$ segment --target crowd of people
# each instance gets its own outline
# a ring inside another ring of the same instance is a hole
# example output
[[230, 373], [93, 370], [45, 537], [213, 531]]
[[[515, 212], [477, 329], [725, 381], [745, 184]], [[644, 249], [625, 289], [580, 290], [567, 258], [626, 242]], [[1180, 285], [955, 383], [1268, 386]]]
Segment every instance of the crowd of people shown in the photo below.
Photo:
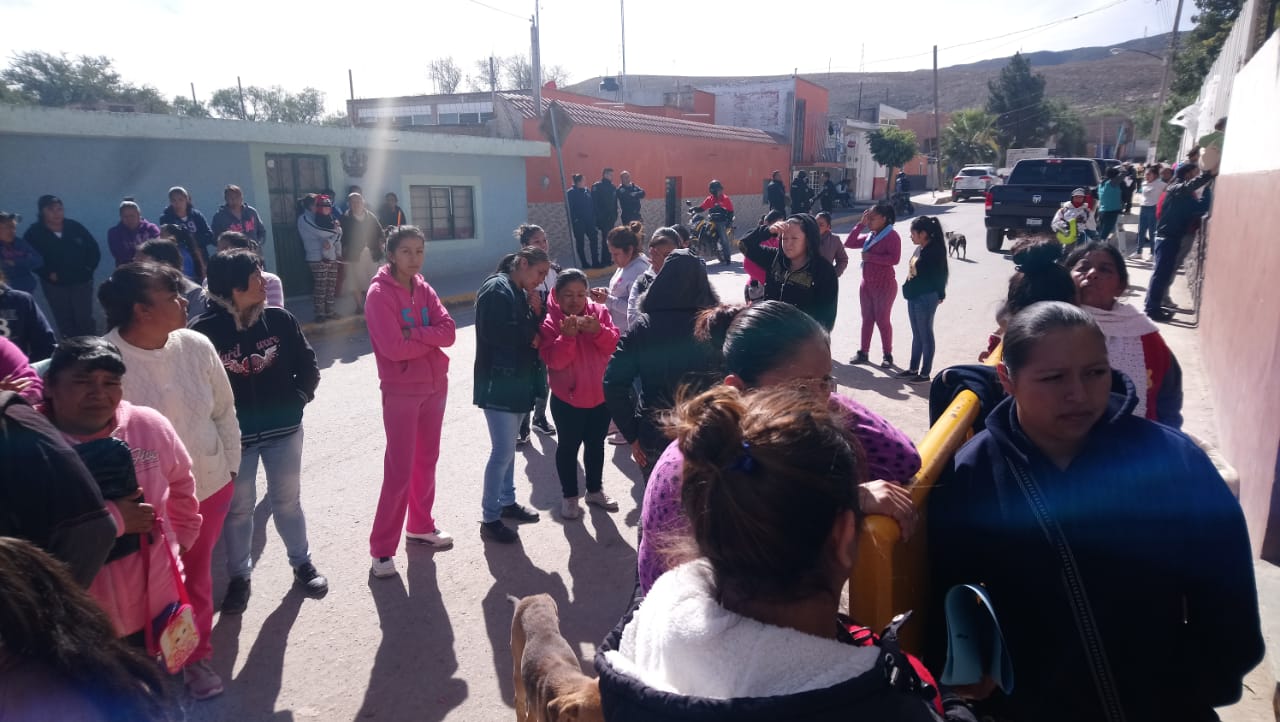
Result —
[[[948, 271], [943, 224], [933, 215], [908, 224], [913, 251], [902, 287], [912, 333], [910, 361], [896, 376], [907, 382], [973, 388], [989, 413], [927, 498], [930, 590], [925, 653], [917, 659], [897, 645], [901, 619], [880, 634], [839, 613], [841, 592], [856, 564], [863, 517], [886, 514], [910, 537], [921, 522], [909, 487], [923, 461], [908, 436], [835, 385], [831, 345], [841, 278], [858, 250], [861, 330], [855, 364], [870, 364], [870, 343], [878, 330], [884, 369], [894, 369], [892, 315], [903, 248], [893, 203], [868, 208], [843, 244], [832, 232], [830, 215], [772, 208], [738, 244], [753, 277], [741, 304], [721, 300], [684, 226], [661, 227], [645, 238], [639, 205], [645, 191], [607, 169], [589, 191], [578, 174], [569, 195], [579, 269], [555, 264], [544, 228], [526, 223], [476, 294], [472, 403], [483, 411], [490, 443], [480, 499], [479, 538], [499, 545], [520, 542], [519, 526], [542, 518], [517, 495], [516, 453], [533, 431], [558, 435], [555, 463], [563, 522], [581, 519], [584, 503], [612, 513], [620, 508], [604, 487], [605, 443], [612, 424], [645, 481], [637, 550], [636, 595], [595, 659], [603, 708], [620, 719], [820, 719], [951, 720], [1214, 719], [1213, 707], [1238, 699], [1242, 676], [1261, 658], [1262, 644], [1248, 539], [1241, 510], [1204, 452], [1181, 433], [1181, 367], [1150, 318], [1123, 301], [1129, 285], [1125, 254], [1105, 240], [1027, 239], [1013, 250], [1015, 269], [986, 354], [1000, 348], [1000, 363], [934, 371], [934, 316], [946, 297]], [[213, 666], [211, 549], [222, 539], [230, 578], [219, 611], [239, 615], [251, 598], [253, 516], [260, 463], [275, 525], [300, 591], [321, 598], [329, 585], [312, 560], [301, 499], [304, 415], [321, 381], [315, 353], [258, 253], [263, 222], [234, 185], [210, 225], [178, 186], [157, 226], [129, 199], [108, 238], [116, 270], [94, 291], [97, 243], [50, 195], [39, 199], [40, 220], [19, 240], [13, 215], [0, 215], [0, 251], [14, 287], [0, 287], [0, 308], [22, 309], [0, 342], [0, 581], [0, 709], [26, 720], [82, 712], [87, 719], [166, 719], [175, 695], [164, 672], [179, 673], [191, 699], [210, 699], [225, 689]], [[379, 380], [386, 440], [382, 481], [369, 536], [370, 576], [394, 578], [401, 540], [443, 551], [456, 542], [435, 515], [436, 478], [457, 326], [425, 275], [427, 235], [408, 221], [392, 194], [375, 214], [354, 187], [340, 210], [327, 192], [300, 201], [298, 227], [316, 283], [316, 318], [332, 315], [339, 267], [365, 316]], [[989, 651], [974, 656], [946, 598], [963, 585], [980, 585], [999, 622], [1000, 645], [1018, 673], [1016, 686]], [[1177, 169], [1155, 235], [1165, 244], [1211, 174]], [[59, 342], [29, 296], [38, 278], [55, 313]], [[614, 265], [608, 285], [592, 287], [585, 268]], [[107, 316], [106, 336], [92, 326], [94, 295]], [[90, 646], [81, 664], [67, 644]], [[56, 595], [56, 613], [37, 613]], [[1090, 227], [1092, 207], [1074, 220]]]

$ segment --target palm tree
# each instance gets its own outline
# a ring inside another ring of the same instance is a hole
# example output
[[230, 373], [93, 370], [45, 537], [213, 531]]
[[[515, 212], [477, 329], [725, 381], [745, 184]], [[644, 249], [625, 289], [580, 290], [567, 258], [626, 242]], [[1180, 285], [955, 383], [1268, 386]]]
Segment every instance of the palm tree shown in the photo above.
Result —
[[995, 116], [981, 109], [967, 109], [952, 114], [950, 124], [942, 130], [941, 147], [942, 155], [950, 166], [957, 168], [965, 165], [995, 162], [998, 152], [995, 129]]

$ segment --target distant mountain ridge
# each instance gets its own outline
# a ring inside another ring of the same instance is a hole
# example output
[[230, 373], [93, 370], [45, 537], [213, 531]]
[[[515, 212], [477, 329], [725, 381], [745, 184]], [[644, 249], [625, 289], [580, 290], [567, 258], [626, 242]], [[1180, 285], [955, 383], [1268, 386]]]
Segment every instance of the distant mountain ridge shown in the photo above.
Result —
[[[1025, 53], [1035, 72], [1046, 76], [1046, 97], [1063, 100], [1082, 115], [1113, 109], [1128, 114], [1154, 102], [1161, 78], [1161, 57], [1169, 39], [1169, 33], [1110, 45], [1059, 51], [1036, 51]], [[933, 109], [933, 79], [931, 69], [899, 72], [867, 72], [803, 73], [799, 76], [828, 89], [832, 116], [854, 117], [860, 102], [863, 109], [882, 102], [909, 112]], [[984, 106], [987, 99], [987, 84], [1008, 62], [1010, 56], [939, 68], [939, 108], [944, 112]], [[633, 75], [626, 78], [631, 87], [673, 89], [679, 86], [745, 83], [790, 76], [708, 77]], [[599, 76], [564, 88], [569, 91], [615, 100], [615, 94], [599, 91]], [[1145, 51], [1157, 57], [1131, 52], [1111, 54], [1111, 48]]]

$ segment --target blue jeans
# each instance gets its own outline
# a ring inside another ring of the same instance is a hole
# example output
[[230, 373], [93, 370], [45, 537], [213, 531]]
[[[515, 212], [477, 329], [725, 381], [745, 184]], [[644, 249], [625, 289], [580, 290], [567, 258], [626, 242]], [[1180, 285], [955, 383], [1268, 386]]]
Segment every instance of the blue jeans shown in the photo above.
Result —
[[300, 503], [301, 460], [303, 444], [303, 430], [301, 425], [293, 434], [243, 447], [242, 460], [236, 477], [234, 494], [223, 530], [228, 562], [228, 572], [231, 577], [249, 577], [252, 568], [251, 549], [254, 510], [256, 501], [256, 477], [260, 458], [265, 471], [267, 486], [267, 498], [270, 503], [275, 526], [286, 548], [290, 565], [295, 568], [310, 561], [305, 518]]
[[482, 519], [485, 523], [499, 520], [502, 507], [515, 503], [514, 477], [516, 440], [523, 414], [487, 409], [483, 409], [490, 437], [492, 449], [485, 468], [483, 480]]
[[1097, 215], [1097, 233], [1100, 239], [1109, 241], [1112, 234], [1115, 231], [1120, 213], [1119, 211], [1100, 211]]
[[1157, 219], [1155, 206], [1140, 206], [1138, 237], [1135, 252], [1139, 252], [1142, 250], [1144, 243], [1154, 249], [1155, 245], [1155, 230]]
[[934, 318], [939, 302], [937, 292], [932, 292], [919, 297], [907, 300], [907, 307], [912, 336], [911, 355], [908, 369], [918, 369], [920, 374], [926, 376], [930, 375], [935, 352], [935, 339], [933, 327]]
[[1182, 237], [1158, 237], [1155, 242], [1153, 268], [1144, 305], [1144, 310], [1148, 316], [1159, 313], [1161, 309], [1162, 302], [1169, 290], [1177, 271], [1177, 260], [1182, 243]]

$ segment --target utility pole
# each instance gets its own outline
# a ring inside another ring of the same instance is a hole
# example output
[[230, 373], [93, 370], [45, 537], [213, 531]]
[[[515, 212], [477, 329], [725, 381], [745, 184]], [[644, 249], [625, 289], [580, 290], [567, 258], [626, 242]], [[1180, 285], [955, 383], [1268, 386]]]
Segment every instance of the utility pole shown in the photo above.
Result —
[[196, 95], [195, 87], [193, 82], [190, 83], [191, 94], [193, 105], [198, 105], [198, 101]]
[[857, 104], [856, 118], [860, 123], [862, 120], [861, 116], [862, 104], [863, 81], [860, 80], [859, 85]]
[[625, 37], [625, 0], [619, 0], [620, 4], [621, 26], [621, 53], [622, 57], [621, 74], [622, 80], [620, 90], [621, 101], [625, 104], [627, 100], [627, 81], [626, 60]]
[[242, 118], [247, 120], [247, 112], [245, 104], [243, 89], [240, 76], [237, 76], [237, 85], [240, 105], [242, 113]]
[[1173, 28], [1168, 49], [1163, 61], [1162, 79], [1153, 121], [1151, 143], [1147, 156], [1148, 164], [1155, 162], [1158, 154], [1158, 146], [1162, 129], [1164, 109], [1169, 82], [1169, 78], [1172, 62], [1177, 49], [1178, 33], [1183, 5], [1183, 0], [1178, 0], [1176, 8]]
[[[355, 101], [353, 74], [351, 69], [348, 69], [349, 90], [350, 100]], [[354, 105], [354, 101], [351, 105], [348, 120], [352, 127], [356, 126], [356, 114]]]
[[941, 147], [939, 109], [938, 55], [938, 48], [934, 44], [933, 49], [933, 103], [934, 107], [933, 120], [935, 134], [934, 139], [934, 165], [937, 175], [935, 182], [935, 190], [941, 186]]
[[535, 13], [531, 21], [531, 35], [532, 93], [535, 117], [541, 118], [542, 94], [542, 86], [539, 33], [539, 14], [538, 1], [535, 0]]

